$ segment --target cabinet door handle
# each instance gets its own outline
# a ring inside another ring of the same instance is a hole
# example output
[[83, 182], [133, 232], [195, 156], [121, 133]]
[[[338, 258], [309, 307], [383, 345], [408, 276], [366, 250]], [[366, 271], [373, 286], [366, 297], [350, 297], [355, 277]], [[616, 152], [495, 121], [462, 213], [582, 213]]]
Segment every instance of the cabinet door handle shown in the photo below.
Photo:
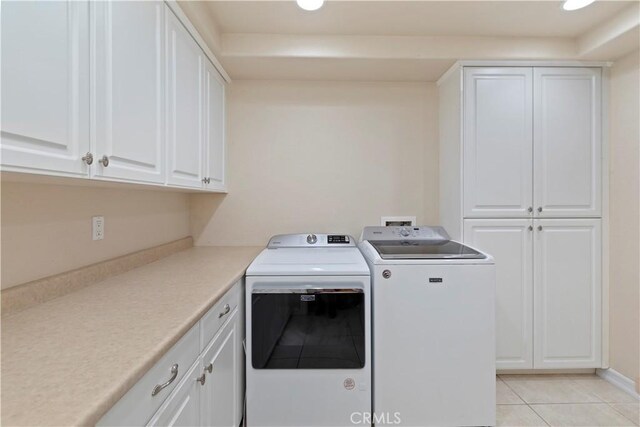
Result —
[[101, 159], [98, 160], [98, 161], [102, 166], [106, 168], [109, 164], [109, 160], [108, 156], [104, 155], [103, 155]]
[[528, 207], [528, 213], [532, 213], [533, 211], [533, 207], [529, 206], [531, 207]]
[[531, 225], [529, 225], [528, 228], [529, 231], [533, 231], [533, 226]]
[[537, 227], [538, 231], [542, 231], [543, 229], [544, 228], [540, 225]]
[[212, 373], [213, 369], [213, 365], [214, 364], [210, 363], [205, 367], [205, 371], [209, 371], [207, 372]]
[[218, 317], [221, 318], [226, 315], [230, 312], [230, 308], [229, 304], [225, 304], [224, 306], [224, 310], [221, 312], [220, 312]]
[[541, 213], [543, 209], [542, 207], [538, 207], [537, 209], [538, 213]]
[[90, 165], [92, 164], [94, 159], [92, 154], [91, 152], [87, 152], [82, 158], [83, 162], [88, 165]]
[[196, 381], [200, 383], [202, 385], [204, 385], [206, 381], [206, 376], [204, 372], [200, 377], [196, 378]]
[[170, 370], [171, 376], [168, 381], [162, 384], [159, 384], [154, 387], [151, 394], [153, 396], [157, 395], [157, 394], [172, 383], [176, 378], [178, 374], [178, 364], [174, 364], [171, 368]]

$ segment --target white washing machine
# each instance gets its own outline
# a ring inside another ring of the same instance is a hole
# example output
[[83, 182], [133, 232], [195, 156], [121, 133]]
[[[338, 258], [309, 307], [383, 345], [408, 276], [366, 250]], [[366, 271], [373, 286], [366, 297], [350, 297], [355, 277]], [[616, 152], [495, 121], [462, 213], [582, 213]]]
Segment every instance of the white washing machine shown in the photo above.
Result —
[[373, 384], [373, 410], [377, 419], [396, 420], [396, 425], [413, 426], [495, 426], [495, 278], [494, 259], [489, 255], [450, 239], [443, 227], [365, 227], [359, 246], [370, 267], [372, 276]]
[[246, 425], [254, 427], [271, 426], [343, 426], [361, 425], [371, 411], [371, 353], [370, 274], [368, 266], [351, 236], [332, 234], [296, 234], [275, 236], [249, 267], [246, 274], [246, 388], [247, 392], [246, 413]]

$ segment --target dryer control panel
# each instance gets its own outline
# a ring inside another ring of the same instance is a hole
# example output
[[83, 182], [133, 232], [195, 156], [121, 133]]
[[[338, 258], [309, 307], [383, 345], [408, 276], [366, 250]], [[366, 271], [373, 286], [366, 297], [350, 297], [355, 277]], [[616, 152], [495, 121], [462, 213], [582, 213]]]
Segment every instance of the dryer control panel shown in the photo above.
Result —
[[293, 234], [277, 235], [271, 238], [268, 244], [267, 248], [271, 249], [278, 248], [320, 247], [352, 247], [356, 246], [355, 241], [352, 236], [341, 234], [320, 234], [310, 233], [308, 234]]

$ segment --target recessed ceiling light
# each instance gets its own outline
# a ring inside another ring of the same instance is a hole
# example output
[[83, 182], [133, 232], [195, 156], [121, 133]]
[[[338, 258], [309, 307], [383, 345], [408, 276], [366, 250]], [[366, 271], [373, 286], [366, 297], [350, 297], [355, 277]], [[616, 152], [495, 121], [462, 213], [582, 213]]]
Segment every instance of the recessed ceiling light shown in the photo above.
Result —
[[299, 7], [305, 10], [309, 11], [313, 11], [318, 9], [322, 7], [324, 0], [296, 0], [297, 3]]
[[565, 1], [563, 5], [563, 9], [569, 11], [577, 10], [585, 7], [589, 5], [595, 1], [596, 0], [565, 0]]

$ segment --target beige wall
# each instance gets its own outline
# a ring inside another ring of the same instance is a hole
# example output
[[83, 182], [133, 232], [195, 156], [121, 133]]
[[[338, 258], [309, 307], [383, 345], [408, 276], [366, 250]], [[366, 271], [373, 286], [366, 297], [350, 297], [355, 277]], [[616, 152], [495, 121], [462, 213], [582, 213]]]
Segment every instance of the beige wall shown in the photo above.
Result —
[[[188, 236], [189, 229], [188, 196], [184, 194], [158, 191], [113, 189], [106, 188], [35, 184], [29, 183], [1, 182], [1, 269], [2, 289], [19, 284]], [[100, 241], [92, 241], [92, 218], [95, 214], [105, 216], [105, 239]]]
[[611, 72], [610, 145], [611, 143], [610, 208], [610, 367], [637, 382], [640, 375], [640, 272], [639, 268], [640, 258], [639, 202], [640, 190], [639, 186], [640, 108], [640, 59], [638, 51], [617, 60]]
[[199, 245], [262, 245], [274, 234], [298, 232], [330, 232], [349, 233], [358, 237], [364, 225], [379, 224], [381, 215], [416, 215], [419, 223], [436, 223], [438, 214], [437, 92], [433, 83], [300, 82], [267, 81], [235, 81], [230, 89], [228, 97], [228, 148], [229, 194], [225, 196], [191, 195], [191, 232]]

